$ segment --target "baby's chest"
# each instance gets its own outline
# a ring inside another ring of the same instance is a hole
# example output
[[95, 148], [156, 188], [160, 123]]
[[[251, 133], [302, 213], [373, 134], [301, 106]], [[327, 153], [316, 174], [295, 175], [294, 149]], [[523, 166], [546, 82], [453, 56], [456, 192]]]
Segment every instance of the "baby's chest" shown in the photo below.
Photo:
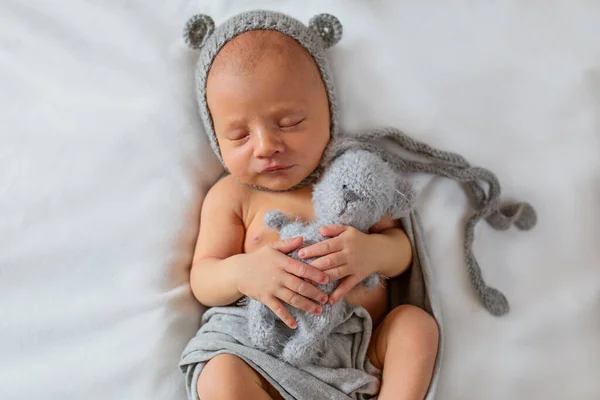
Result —
[[292, 219], [297, 219], [308, 222], [314, 218], [314, 214], [310, 195], [309, 197], [301, 193], [294, 195], [291, 193], [265, 193], [265, 194], [249, 200], [248, 209], [248, 214], [244, 220], [246, 231], [244, 243], [244, 252], [251, 252], [266, 245], [279, 240], [279, 232], [266, 227], [264, 223], [264, 217], [267, 212], [273, 210], [278, 210], [282, 212]]

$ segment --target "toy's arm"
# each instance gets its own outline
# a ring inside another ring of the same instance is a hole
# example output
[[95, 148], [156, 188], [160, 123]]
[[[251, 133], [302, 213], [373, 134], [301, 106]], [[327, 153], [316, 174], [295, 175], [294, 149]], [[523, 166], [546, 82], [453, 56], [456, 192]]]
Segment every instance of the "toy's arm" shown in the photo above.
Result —
[[264, 224], [271, 229], [279, 230], [280, 236], [280, 240], [283, 240], [299, 236], [303, 236], [302, 234], [305, 230], [306, 225], [299, 221], [291, 219], [280, 211], [278, 210], [267, 211], [264, 217]]
[[268, 228], [279, 230], [289, 223], [290, 219], [284, 214], [278, 210], [272, 210], [265, 213], [264, 222], [265, 226], [270, 227]]
[[414, 207], [416, 195], [411, 183], [407, 180], [400, 176], [398, 176], [396, 180], [395, 199], [388, 212], [391, 217], [397, 219], [407, 215]]

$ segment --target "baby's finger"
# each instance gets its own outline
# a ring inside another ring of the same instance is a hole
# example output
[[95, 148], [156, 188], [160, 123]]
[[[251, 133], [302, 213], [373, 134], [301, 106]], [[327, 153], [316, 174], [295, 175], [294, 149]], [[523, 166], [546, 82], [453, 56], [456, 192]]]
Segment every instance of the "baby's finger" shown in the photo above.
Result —
[[340, 266], [346, 264], [346, 260], [344, 252], [338, 251], [339, 252], [332, 253], [322, 257], [320, 257], [310, 263], [310, 265], [323, 271], [327, 271]]
[[319, 315], [322, 310], [322, 306], [318, 305], [297, 293], [294, 292], [288, 288], [282, 287], [275, 294], [277, 297], [293, 307], [300, 309], [315, 315]]
[[334, 224], [330, 225], [324, 226], [319, 229], [319, 232], [324, 236], [330, 237], [334, 237], [339, 235], [345, 231], [349, 227], [344, 225], [338, 224]]
[[300, 247], [304, 239], [300, 236], [300, 237], [291, 238], [286, 240], [280, 240], [271, 244], [272, 248], [284, 254], [286, 254]]
[[329, 304], [333, 304], [344, 297], [347, 294], [360, 282], [360, 278], [354, 275], [352, 275], [342, 280], [340, 284], [329, 297]]
[[330, 281], [334, 281], [339, 280], [348, 276], [352, 274], [352, 272], [348, 264], [343, 264], [341, 265], [325, 271], [325, 272], [329, 277]]
[[329, 279], [325, 273], [314, 267], [308, 264], [301, 261], [295, 260], [289, 257], [284, 256], [286, 260], [284, 262], [284, 270], [300, 278], [306, 278], [322, 284], [328, 283]]
[[284, 279], [283, 283], [285, 287], [305, 297], [316, 301], [322, 304], [326, 303], [328, 299], [327, 295], [312, 284], [311, 282], [298, 278], [291, 274], [288, 274]]
[[269, 297], [268, 300], [264, 301], [265, 306], [272, 310], [286, 325], [292, 329], [295, 329], [297, 326], [297, 322], [290, 313], [284, 306], [279, 299], [273, 297]]
[[343, 241], [336, 238], [331, 238], [306, 247], [300, 250], [298, 254], [299, 257], [305, 259], [324, 256], [332, 253], [337, 252], [343, 249]]

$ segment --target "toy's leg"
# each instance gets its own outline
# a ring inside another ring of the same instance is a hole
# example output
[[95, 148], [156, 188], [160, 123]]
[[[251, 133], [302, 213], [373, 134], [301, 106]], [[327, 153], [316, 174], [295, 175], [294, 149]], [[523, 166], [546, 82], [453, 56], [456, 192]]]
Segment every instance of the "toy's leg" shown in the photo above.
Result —
[[247, 306], [248, 310], [248, 326], [250, 339], [254, 348], [261, 350], [273, 355], [277, 355], [281, 349], [281, 344], [276, 322], [276, 316], [268, 307], [257, 301], [250, 299]]
[[368, 358], [374, 366], [383, 370], [382, 383], [378, 400], [410, 400], [423, 399], [429, 386], [437, 353], [439, 334], [437, 323], [429, 314], [419, 308], [407, 305], [397, 307], [388, 313], [384, 320], [374, 332], [368, 351]]
[[314, 342], [316, 341], [318, 332], [310, 329], [312, 325], [308, 322], [315, 318], [319, 318], [319, 316], [309, 315], [298, 315], [298, 325], [294, 333], [286, 343], [281, 354], [281, 358], [286, 362], [293, 365], [302, 365], [307, 364], [314, 360], [318, 355], [319, 350]]
[[201, 400], [233, 400], [242, 399], [273, 400], [284, 399], [271, 384], [257, 372], [250, 367], [246, 362], [236, 356], [229, 354], [221, 354], [210, 360], [203, 369], [199, 377], [196, 390]]
[[343, 314], [346, 304], [341, 301], [332, 305], [324, 305], [321, 314], [317, 316], [307, 313], [298, 313], [298, 326], [294, 334], [285, 345], [282, 352], [282, 359], [287, 362], [293, 365], [303, 365], [313, 363], [317, 360], [324, 349], [325, 344], [333, 329], [339, 324], [340, 316]]

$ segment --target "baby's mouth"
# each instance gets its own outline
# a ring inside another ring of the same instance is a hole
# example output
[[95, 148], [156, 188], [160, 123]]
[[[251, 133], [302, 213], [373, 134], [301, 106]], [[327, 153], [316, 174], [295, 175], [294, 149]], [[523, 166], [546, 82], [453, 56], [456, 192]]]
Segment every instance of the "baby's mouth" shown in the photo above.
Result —
[[276, 165], [269, 167], [262, 170], [262, 173], [266, 173], [279, 172], [286, 171], [292, 168], [294, 166], [292, 165]]

